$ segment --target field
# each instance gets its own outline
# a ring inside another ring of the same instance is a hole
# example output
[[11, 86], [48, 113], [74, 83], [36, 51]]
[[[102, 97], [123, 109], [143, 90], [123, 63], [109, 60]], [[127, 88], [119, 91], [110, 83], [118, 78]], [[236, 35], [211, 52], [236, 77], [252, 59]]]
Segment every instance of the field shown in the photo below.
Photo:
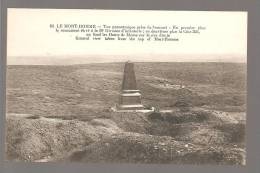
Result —
[[7, 67], [7, 78], [6, 153], [6, 160], [46, 162], [44, 161], [96, 162], [135, 163], [163, 163], [186, 164], [235, 164], [244, 165], [246, 154], [245, 147], [246, 99], [246, 64], [240, 63], [135, 63], [135, 70], [138, 87], [141, 91], [143, 105], [156, 107], [156, 111], [152, 113], [121, 113], [111, 111], [111, 107], [115, 106], [118, 101], [122, 80], [124, 63], [103, 63], [61, 66], [35, 66], [20, 65]]

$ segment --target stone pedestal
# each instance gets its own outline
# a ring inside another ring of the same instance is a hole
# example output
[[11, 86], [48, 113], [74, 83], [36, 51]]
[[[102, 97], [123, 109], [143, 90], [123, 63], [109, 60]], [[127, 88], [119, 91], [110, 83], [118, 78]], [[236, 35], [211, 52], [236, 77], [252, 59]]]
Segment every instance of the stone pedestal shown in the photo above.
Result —
[[119, 105], [119, 109], [128, 110], [137, 110], [144, 109], [144, 107], [141, 102], [141, 95], [139, 90], [122, 90], [122, 93], [120, 95]]

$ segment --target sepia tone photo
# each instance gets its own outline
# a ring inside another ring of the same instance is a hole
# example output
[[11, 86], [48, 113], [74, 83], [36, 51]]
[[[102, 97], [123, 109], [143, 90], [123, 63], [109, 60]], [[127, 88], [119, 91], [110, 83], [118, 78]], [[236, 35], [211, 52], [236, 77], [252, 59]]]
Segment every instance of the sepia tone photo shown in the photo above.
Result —
[[247, 13], [243, 12], [147, 11], [103, 10], [23, 9], [8, 9], [7, 65], [6, 70], [6, 117], [5, 158], [9, 161], [38, 162], [118, 163], [169, 164], [246, 165], [246, 130], [247, 62]]

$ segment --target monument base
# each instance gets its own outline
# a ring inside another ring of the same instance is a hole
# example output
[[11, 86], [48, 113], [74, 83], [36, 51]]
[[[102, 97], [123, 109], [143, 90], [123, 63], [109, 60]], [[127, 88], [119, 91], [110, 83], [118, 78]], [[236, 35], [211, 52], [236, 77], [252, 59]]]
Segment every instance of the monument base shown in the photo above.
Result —
[[111, 111], [118, 112], [141, 112], [145, 113], [150, 112], [154, 112], [155, 110], [155, 108], [153, 107], [149, 109], [144, 107], [143, 105], [117, 105], [117, 106], [110, 108], [113, 110]]
[[120, 105], [119, 104], [118, 109], [127, 110], [137, 110], [144, 109], [144, 106], [140, 104], [135, 104], [137, 105]]

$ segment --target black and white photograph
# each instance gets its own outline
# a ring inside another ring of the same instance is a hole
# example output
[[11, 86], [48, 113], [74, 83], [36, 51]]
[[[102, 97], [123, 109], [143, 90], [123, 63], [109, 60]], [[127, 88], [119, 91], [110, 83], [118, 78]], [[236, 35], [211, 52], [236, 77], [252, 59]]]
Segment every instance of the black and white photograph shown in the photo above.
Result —
[[9, 8], [7, 18], [6, 112], [5, 147], [5, 159], [9, 161], [28, 162], [64, 162], [97, 163], [164, 164], [221, 165], [246, 165], [246, 148], [247, 72], [247, 11], [176, 11], [132, 10], [42, 9]]

